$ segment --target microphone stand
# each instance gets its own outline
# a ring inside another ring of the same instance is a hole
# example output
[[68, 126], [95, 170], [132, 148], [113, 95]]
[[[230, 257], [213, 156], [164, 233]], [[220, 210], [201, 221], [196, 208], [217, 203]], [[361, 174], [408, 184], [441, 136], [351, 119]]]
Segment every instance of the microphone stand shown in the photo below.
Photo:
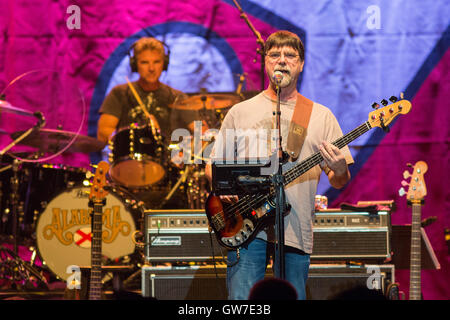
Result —
[[245, 21], [251, 30], [255, 35], [257, 39], [256, 41], [260, 46], [261, 47], [257, 49], [257, 53], [261, 55], [261, 66], [260, 70], [261, 74], [261, 90], [264, 90], [265, 86], [265, 75], [264, 54], [264, 41], [261, 36], [261, 35], [254, 27], [249, 20], [247, 16], [242, 9], [238, 3], [237, 0], [233, 0], [234, 3], [238, 9], [240, 13], [240, 17], [245, 20]]
[[284, 212], [287, 207], [285, 202], [284, 179], [282, 172], [283, 156], [282, 146], [281, 123], [280, 93], [281, 89], [277, 83], [276, 87], [277, 97], [276, 122], [276, 128], [278, 132], [278, 144], [277, 148], [278, 164], [278, 169], [277, 173], [273, 174], [272, 179], [276, 194], [276, 200], [275, 237], [276, 241], [275, 248], [274, 271], [275, 277], [285, 280], [285, 278], [284, 239]]

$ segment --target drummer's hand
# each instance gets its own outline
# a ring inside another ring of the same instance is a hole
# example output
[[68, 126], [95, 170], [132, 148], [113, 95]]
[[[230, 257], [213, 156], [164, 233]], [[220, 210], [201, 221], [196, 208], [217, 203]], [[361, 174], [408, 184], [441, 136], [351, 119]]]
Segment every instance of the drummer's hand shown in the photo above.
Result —
[[228, 203], [232, 204], [237, 202], [239, 200], [238, 196], [224, 195], [220, 195], [219, 197], [222, 202]]

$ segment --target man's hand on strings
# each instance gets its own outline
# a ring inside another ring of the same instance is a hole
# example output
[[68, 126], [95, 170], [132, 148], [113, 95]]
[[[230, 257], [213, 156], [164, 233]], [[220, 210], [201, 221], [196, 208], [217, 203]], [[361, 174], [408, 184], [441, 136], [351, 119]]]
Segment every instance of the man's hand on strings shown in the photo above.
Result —
[[328, 168], [332, 170], [337, 176], [341, 176], [346, 174], [348, 167], [344, 155], [339, 148], [325, 141], [323, 141], [319, 146], [319, 150]]
[[239, 199], [238, 196], [228, 195], [221, 195], [218, 197], [222, 200], [220, 201], [231, 204], [238, 202]]

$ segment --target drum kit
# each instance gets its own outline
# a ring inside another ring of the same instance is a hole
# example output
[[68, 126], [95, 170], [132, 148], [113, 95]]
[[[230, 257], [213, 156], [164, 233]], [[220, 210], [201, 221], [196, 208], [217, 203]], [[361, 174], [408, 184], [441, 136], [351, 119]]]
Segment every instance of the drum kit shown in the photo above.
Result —
[[[31, 249], [32, 257], [30, 262], [19, 263], [32, 271], [25, 273], [41, 282], [47, 281], [36, 268], [49, 271], [59, 279], [67, 280], [70, 275], [69, 266], [90, 266], [90, 214], [88, 208], [89, 186], [85, 183], [93, 175], [88, 169], [40, 162], [38, 155], [55, 153], [65, 148], [64, 153], [89, 153], [102, 151], [104, 144], [95, 138], [68, 131], [38, 127], [28, 132], [20, 131], [8, 134], [17, 144], [37, 149], [36, 153], [16, 154], [0, 150], [0, 276], [7, 275], [5, 260], [20, 260], [18, 249], [19, 244]], [[122, 263], [139, 264], [143, 258], [144, 209], [203, 209], [209, 186], [204, 169], [204, 161], [179, 165], [172, 164], [170, 157], [171, 150], [149, 126], [142, 127], [131, 125], [116, 132], [109, 143], [111, 152], [109, 156], [110, 168], [108, 175], [108, 193], [103, 219], [103, 253], [106, 263]], [[242, 100], [241, 95], [234, 93], [203, 93], [190, 95], [168, 107], [177, 110], [196, 110], [211, 128], [217, 128], [231, 106]], [[19, 115], [30, 115], [28, 111], [14, 107], [3, 101], [0, 105], [0, 112], [7, 112]], [[12, 243], [15, 249], [7, 249], [1, 243]], [[3, 136], [9, 133], [0, 132]]]

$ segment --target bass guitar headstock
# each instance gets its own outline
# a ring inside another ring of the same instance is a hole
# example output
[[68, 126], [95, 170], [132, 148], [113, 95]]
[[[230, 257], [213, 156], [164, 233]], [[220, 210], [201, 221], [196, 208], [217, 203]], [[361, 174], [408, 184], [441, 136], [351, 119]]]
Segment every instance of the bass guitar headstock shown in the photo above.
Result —
[[368, 121], [372, 127], [376, 126], [382, 128], [385, 132], [389, 132], [389, 128], [388, 125], [400, 114], [406, 114], [410, 111], [412, 106], [410, 101], [406, 100], [400, 100], [396, 97], [393, 96], [388, 99], [392, 102], [390, 105], [386, 99], [381, 100], [382, 107], [377, 103], [373, 103], [372, 106], [375, 110], [369, 113]]
[[[419, 203], [423, 201], [427, 193], [424, 176], [428, 169], [427, 163], [423, 161], [419, 161], [413, 166], [410, 164], [407, 165], [414, 168], [411, 174], [407, 169], [403, 173], [403, 178], [406, 179], [411, 178], [408, 184], [404, 179], [402, 182], [402, 186], [399, 191], [399, 195], [402, 196], [406, 194], [406, 197], [409, 202], [417, 202]], [[404, 187], [406, 187], [409, 186], [408, 191], [405, 191]]]
[[105, 189], [105, 187], [107, 184], [106, 178], [106, 174], [109, 169], [109, 165], [106, 161], [102, 161], [98, 163], [94, 177], [92, 183], [89, 196], [90, 201], [97, 203], [103, 201], [108, 193]]

